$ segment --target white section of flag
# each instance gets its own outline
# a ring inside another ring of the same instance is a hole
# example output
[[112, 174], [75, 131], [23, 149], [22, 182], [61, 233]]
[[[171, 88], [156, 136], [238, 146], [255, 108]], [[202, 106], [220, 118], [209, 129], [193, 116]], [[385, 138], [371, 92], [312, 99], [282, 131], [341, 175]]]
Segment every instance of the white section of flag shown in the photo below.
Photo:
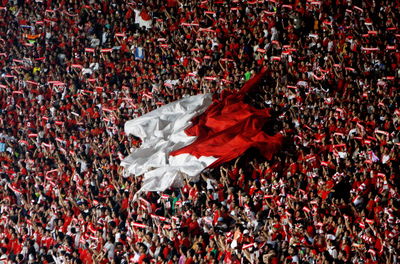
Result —
[[217, 159], [213, 157], [203, 157], [197, 158], [188, 154], [182, 154], [175, 156], [169, 156], [170, 152], [177, 150], [192, 143], [197, 137], [187, 136], [184, 130], [191, 125], [190, 119], [203, 113], [212, 103], [212, 94], [203, 94], [185, 98], [163, 106], [140, 117], [129, 121], [125, 125], [125, 133], [131, 135], [138, 137], [142, 140], [141, 146], [135, 150], [120, 163], [124, 166], [126, 175], [133, 175], [137, 176], [144, 175], [143, 183], [141, 191], [163, 191], [171, 186], [181, 186], [185, 176], [192, 178], [196, 180], [200, 172], [214, 162]]

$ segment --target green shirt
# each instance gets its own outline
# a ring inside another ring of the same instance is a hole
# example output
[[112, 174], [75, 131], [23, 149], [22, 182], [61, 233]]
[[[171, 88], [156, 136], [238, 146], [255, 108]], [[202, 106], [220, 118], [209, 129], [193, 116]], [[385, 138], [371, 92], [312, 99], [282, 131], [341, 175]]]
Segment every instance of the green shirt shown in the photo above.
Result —
[[172, 213], [174, 216], [175, 212], [175, 205], [176, 203], [179, 199], [179, 197], [175, 197], [171, 199], [171, 205]]
[[251, 77], [251, 72], [246, 72], [245, 75], [245, 81], [248, 81]]

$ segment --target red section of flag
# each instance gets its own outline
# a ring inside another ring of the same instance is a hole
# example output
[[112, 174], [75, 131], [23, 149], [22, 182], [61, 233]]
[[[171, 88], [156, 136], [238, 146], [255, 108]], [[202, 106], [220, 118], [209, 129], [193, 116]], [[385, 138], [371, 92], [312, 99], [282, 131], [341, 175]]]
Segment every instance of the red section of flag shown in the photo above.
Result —
[[244, 102], [244, 95], [256, 86], [265, 74], [266, 69], [263, 69], [260, 73], [246, 83], [239, 93], [229, 94], [223, 100], [215, 102], [206, 110], [206, 112], [193, 120], [193, 126], [185, 130], [187, 135], [197, 137], [195, 142], [183, 148], [170, 153], [172, 155], [189, 154], [198, 158], [202, 156], [213, 157], [218, 159], [209, 167], [214, 167], [231, 160], [241, 155], [248, 149], [252, 147], [259, 149], [262, 155], [267, 159], [271, 159], [273, 154], [277, 152], [282, 142], [283, 137], [280, 133], [273, 136], [266, 134], [263, 130], [264, 125], [269, 119], [270, 115], [268, 109], [257, 109]]

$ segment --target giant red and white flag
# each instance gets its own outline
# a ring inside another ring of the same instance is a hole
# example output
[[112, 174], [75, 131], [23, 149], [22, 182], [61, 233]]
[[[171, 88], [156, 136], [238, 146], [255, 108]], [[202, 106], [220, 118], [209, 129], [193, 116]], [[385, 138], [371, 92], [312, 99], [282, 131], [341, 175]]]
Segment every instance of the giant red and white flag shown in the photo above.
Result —
[[269, 160], [278, 150], [282, 141], [282, 135], [278, 134], [271, 136], [264, 132], [263, 128], [270, 116], [268, 109], [257, 109], [244, 102], [244, 95], [256, 86], [266, 72], [264, 68], [260, 73], [246, 83], [238, 93], [223, 93], [222, 99], [218, 100], [213, 99], [211, 94], [204, 94], [188, 97], [166, 105], [135, 119], [128, 121], [125, 125], [126, 134], [134, 135], [142, 140], [142, 146], [136, 149], [122, 161], [121, 165], [124, 166], [126, 175], [144, 176], [141, 191], [163, 191], [171, 186], [176, 187], [182, 186], [184, 177], [187, 177], [195, 181], [204, 169], [214, 167], [238, 157], [251, 147], [256, 147]]

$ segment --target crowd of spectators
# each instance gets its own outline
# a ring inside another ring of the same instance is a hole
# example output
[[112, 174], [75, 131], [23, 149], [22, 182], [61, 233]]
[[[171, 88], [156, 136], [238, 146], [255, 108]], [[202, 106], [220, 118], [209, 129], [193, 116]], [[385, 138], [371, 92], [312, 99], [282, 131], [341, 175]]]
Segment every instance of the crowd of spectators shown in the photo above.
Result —
[[[0, 11], [0, 263], [311, 263], [400, 263], [399, 158], [400, 105], [399, 88], [400, 61], [399, 0], [326, 0], [322, 1], [288, 0], [150, 0], [146, 1], [90, 0], [2, 0]], [[203, 173], [199, 182], [187, 182], [184, 187], [159, 193], [149, 191], [136, 200], [132, 198], [141, 185], [141, 177], [124, 177], [119, 161], [141, 142], [124, 134], [123, 127], [126, 121], [182, 97], [207, 92], [218, 94], [225, 89], [236, 91], [263, 66], [268, 67], [268, 73], [258, 92], [249, 95], [248, 102], [274, 111], [274, 120], [270, 128], [285, 135], [286, 141], [280, 153], [269, 161], [261, 159], [253, 150], [228, 164]]]

